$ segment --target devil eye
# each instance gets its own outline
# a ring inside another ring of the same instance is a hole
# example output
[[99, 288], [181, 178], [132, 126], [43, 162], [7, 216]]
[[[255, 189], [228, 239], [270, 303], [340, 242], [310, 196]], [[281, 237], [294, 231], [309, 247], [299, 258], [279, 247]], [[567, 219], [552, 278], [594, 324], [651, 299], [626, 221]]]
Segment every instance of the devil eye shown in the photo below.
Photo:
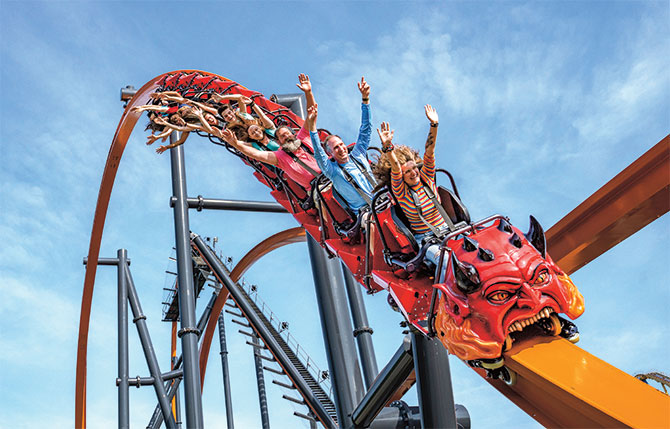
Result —
[[508, 300], [511, 295], [513, 295], [509, 292], [505, 291], [496, 291], [488, 296], [488, 300], [494, 303], [503, 303]]
[[549, 280], [550, 276], [548, 270], [544, 269], [539, 274], [536, 279], [533, 283], [535, 285], [540, 285], [544, 284]]

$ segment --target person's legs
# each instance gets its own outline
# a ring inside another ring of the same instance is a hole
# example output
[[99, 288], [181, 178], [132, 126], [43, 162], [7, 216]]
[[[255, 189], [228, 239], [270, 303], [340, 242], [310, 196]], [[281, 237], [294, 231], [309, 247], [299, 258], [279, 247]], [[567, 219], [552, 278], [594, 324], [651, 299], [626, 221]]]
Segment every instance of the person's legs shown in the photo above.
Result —
[[[426, 250], [424, 260], [429, 262], [437, 266], [438, 264], [440, 253], [440, 245], [436, 243], [430, 245]], [[435, 236], [432, 232], [426, 232], [428, 233], [416, 234], [415, 238], [417, 242], [420, 246], [423, 246], [423, 241]]]

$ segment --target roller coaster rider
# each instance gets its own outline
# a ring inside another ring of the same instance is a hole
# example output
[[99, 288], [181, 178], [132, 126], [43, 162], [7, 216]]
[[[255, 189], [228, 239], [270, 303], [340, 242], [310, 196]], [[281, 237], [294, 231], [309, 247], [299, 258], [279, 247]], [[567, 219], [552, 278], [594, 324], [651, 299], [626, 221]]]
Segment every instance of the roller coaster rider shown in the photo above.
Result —
[[419, 245], [428, 246], [425, 258], [437, 266], [440, 251], [439, 242], [453, 227], [453, 223], [442, 207], [437, 198], [437, 190], [435, 180], [435, 147], [439, 117], [436, 111], [430, 104], [424, 107], [426, 116], [430, 122], [430, 129], [426, 142], [422, 169], [417, 163], [421, 160], [416, 152], [405, 146], [394, 147], [392, 140], [394, 132], [386, 121], [381, 124], [381, 130], [377, 129], [382, 145], [382, 154], [375, 167], [375, 173], [382, 182], [388, 182], [390, 177], [391, 190], [403, 212], [409, 221], [414, 237]]
[[[293, 180], [309, 192], [313, 179], [322, 173], [313, 156], [313, 150], [306, 124], [295, 136], [290, 128], [282, 125], [273, 132], [281, 148], [275, 151], [265, 151], [252, 147], [237, 139], [235, 135], [229, 130], [223, 130], [222, 138], [246, 156], [270, 165], [276, 166], [282, 170]], [[315, 104], [308, 76], [301, 74], [297, 86], [306, 93], [308, 108]]]
[[310, 135], [314, 149], [316, 160], [324, 175], [331, 180], [334, 188], [339, 193], [350, 210], [357, 216], [363, 207], [368, 207], [371, 201], [373, 189], [376, 183], [373, 177], [369, 162], [367, 158], [367, 150], [370, 144], [371, 130], [369, 101], [370, 87], [363, 77], [357, 85], [362, 97], [362, 119], [358, 137], [356, 142], [350, 154], [347, 147], [338, 135], [329, 135], [324, 141], [324, 146], [333, 159], [330, 159], [321, 146], [316, 124], [318, 113], [318, 108], [316, 104], [308, 108], [308, 120], [310, 128]]

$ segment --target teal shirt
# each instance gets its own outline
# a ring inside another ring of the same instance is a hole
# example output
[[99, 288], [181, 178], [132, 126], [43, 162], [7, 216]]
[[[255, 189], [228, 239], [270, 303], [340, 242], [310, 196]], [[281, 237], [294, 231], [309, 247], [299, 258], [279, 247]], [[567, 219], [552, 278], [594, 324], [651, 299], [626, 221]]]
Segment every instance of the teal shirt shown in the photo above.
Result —
[[277, 151], [281, 146], [274, 140], [275, 134], [274, 130], [270, 129], [264, 129], [265, 133], [270, 137], [270, 139], [267, 144], [267, 146], [263, 146], [255, 141], [251, 142], [252, 146], [258, 150], [265, 151]]

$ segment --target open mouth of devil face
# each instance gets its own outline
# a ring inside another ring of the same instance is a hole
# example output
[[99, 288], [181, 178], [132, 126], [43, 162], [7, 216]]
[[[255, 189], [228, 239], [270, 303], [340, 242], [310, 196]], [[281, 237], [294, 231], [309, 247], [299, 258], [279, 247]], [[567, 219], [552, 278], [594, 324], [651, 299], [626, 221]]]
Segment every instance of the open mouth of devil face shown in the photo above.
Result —
[[547, 306], [538, 313], [531, 317], [514, 321], [509, 325], [507, 329], [507, 333], [519, 332], [529, 326], [540, 323], [544, 319], [549, 319], [551, 315], [557, 313], [551, 307]]

